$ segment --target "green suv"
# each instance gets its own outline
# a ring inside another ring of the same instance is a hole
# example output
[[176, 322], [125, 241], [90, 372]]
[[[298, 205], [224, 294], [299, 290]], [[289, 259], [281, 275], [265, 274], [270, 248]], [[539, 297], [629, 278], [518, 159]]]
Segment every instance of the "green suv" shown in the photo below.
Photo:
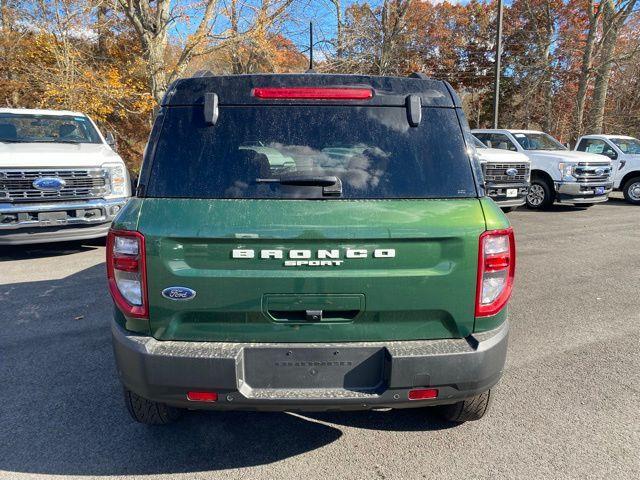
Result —
[[107, 243], [108, 282], [115, 305], [112, 329], [115, 355], [129, 413], [140, 423], [161, 424], [175, 420], [184, 409], [317, 410], [383, 409], [437, 406], [446, 419], [459, 422], [482, 418], [504, 367], [508, 335], [507, 304], [513, 285], [515, 262], [514, 235], [498, 205], [484, 195], [481, 172], [459, 99], [448, 84], [415, 74], [408, 78], [340, 75], [297, 74], [293, 75], [204, 76], [176, 81], [168, 90], [149, 138], [136, 195], [115, 219]]

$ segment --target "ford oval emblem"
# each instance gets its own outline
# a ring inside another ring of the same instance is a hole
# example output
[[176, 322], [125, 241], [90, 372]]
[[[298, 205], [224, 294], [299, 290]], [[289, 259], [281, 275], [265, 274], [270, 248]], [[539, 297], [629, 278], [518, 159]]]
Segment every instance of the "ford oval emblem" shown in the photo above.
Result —
[[165, 288], [162, 292], [162, 296], [168, 299], [176, 301], [185, 301], [193, 299], [196, 295], [196, 291], [186, 287], [176, 286]]
[[595, 174], [598, 176], [602, 176], [605, 172], [605, 170], [601, 168], [599, 168], [595, 170]]
[[57, 177], [42, 177], [34, 180], [32, 184], [34, 188], [43, 191], [58, 191], [62, 189], [66, 184], [65, 180]]
[[505, 172], [507, 176], [514, 177], [518, 174], [518, 170], [515, 168], [508, 168]]

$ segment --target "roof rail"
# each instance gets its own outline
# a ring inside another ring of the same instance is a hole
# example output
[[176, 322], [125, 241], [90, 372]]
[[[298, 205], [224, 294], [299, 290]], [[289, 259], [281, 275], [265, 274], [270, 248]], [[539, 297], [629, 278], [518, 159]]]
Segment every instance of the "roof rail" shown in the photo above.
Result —
[[426, 80], [430, 79], [429, 78], [427, 75], [421, 72], [413, 72], [407, 76], [410, 78], [416, 78]]
[[204, 77], [213, 76], [213, 74], [210, 70], [206, 69], [202, 69], [204, 70], [199, 70], [194, 73], [191, 77], [191, 78], [195, 78]]

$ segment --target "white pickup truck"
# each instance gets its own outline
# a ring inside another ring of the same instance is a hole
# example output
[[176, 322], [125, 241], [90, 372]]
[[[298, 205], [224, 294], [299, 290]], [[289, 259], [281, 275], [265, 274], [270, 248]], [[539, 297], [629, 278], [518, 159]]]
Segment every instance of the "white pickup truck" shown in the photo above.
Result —
[[488, 147], [524, 153], [531, 160], [531, 184], [526, 199], [526, 206], [533, 209], [545, 209], [556, 201], [577, 204], [587, 207], [600, 202], [605, 202], [612, 189], [611, 172], [611, 160], [605, 156], [584, 152], [570, 151], [558, 141], [544, 132], [528, 130], [478, 129], [471, 132]]
[[106, 235], [112, 220], [131, 196], [131, 187], [128, 172], [122, 159], [111, 147], [90, 118], [80, 112], [46, 110], [4, 109], [0, 110], [0, 245], [38, 243], [96, 238]]
[[622, 191], [627, 202], [640, 206], [640, 140], [633, 137], [620, 135], [593, 135], [581, 136], [576, 145], [575, 150], [585, 152], [600, 154], [609, 157], [612, 161], [612, 177], [614, 189]]
[[510, 211], [524, 204], [528, 192], [530, 181], [530, 162], [527, 156], [520, 153], [493, 148], [489, 148], [478, 139], [474, 137], [474, 142], [484, 178], [484, 185], [487, 196], [494, 200], [504, 211]]

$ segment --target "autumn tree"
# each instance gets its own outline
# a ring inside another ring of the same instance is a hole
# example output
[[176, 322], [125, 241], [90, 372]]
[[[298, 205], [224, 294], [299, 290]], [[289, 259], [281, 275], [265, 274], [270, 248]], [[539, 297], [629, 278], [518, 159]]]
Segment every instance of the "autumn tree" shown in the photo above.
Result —
[[[203, 53], [212, 30], [214, 21], [219, 13], [219, 0], [205, 0], [199, 21], [194, 31], [188, 35], [177, 56], [176, 60], [170, 64], [168, 60], [168, 51], [171, 25], [179, 19], [186, 20], [184, 12], [190, 9], [184, 7], [178, 8], [169, 0], [118, 0], [123, 9], [126, 16], [135, 30], [139, 39], [146, 64], [151, 93], [156, 102], [160, 103], [169, 84], [184, 72], [192, 58]], [[193, 3], [192, 8], [197, 7]]]
[[591, 133], [602, 133], [604, 123], [605, 105], [612, 70], [615, 59], [615, 49], [621, 30], [636, 6], [636, 0], [603, 0], [599, 7], [602, 11], [602, 26], [603, 34], [598, 67], [596, 72], [592, 106], [590, 113]]

